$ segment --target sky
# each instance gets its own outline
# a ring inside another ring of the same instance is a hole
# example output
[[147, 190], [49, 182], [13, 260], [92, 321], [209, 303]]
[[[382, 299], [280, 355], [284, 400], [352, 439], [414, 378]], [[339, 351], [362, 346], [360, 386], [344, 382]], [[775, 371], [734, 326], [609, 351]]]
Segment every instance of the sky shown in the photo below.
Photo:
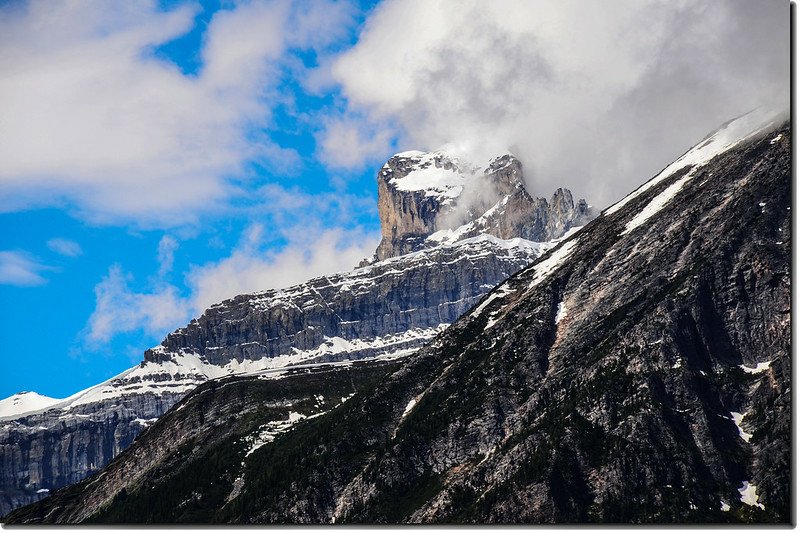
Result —
[[102, 1], [46, 0], [0, 2], [0, 399], [25, 389], [60, 398], [109, 378], [142, 360], [142, 352], [213, 304], [237, 294], [296, 284], [317, 275], [347, 270], [372, 254], [380, 238], [375, 177], [384, 161], [398, 151], [447, 149], [478, 163], [510, 151], [523, 161], [527, 188], [535, 195], [548, 197], [561, 185], [600, 208], [610, 205], [663, 168], [721, 123], [763, 105], [789, 108], [789, 6], [779, 0], [486, 0], [284, 1]]

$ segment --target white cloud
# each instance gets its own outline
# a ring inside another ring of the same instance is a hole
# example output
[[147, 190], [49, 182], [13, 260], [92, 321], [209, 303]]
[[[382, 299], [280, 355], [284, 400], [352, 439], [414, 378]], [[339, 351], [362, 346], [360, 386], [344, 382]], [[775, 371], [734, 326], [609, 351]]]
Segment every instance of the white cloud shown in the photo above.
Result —
[[292, 234], [288, 245], [278, 251], [263, 252], [258, 249], [262, 242], [264, 228], [258, 224], [249, 228], [240, 244], [230, 256], [218, 262], [194, 268], [188, 276], [188, 283], [192, 290], [192, 306], [198, 313], [213, 304], [240, 294], [260, 291], [272, 288], [287, 287], [321, 275], [350, 270], [361, 260], [373, 254], [378, 242], [377, 236], [357, 231], [348, 231], [341, 229], [329, 229], [322, 231], [310, 231], [297, 228]]
[[[162, 237], [158, 247], [159, 274], [142, 290], [132, 288], [133, 276], [123, 271], [121, 265], [113, 265], [106, 276], [95, 286], [95, 308], [84, 330], [85, 341], [89, 347], [97, 347], [119, 334], [140, 330], [157, 341], [176, 328], [186, 324], [192, 316], [198, 316], [211, 305], [237, 295], [298, 284], [320, 275], [350, 270], [363, 259], [372, 255], [378, 243], [378, 235], [340, 228], [322, 229], [317, 221], [283, 229], [282, 235], [288, 242], [279, 249], [264, 249], [269, 237], [263, 225], [253, 224], [244, 231], [239, 245], [226, 257], [218, 261], [192, 267], [185, 281], [186, 291], [164, 281], [163, 276], [171, 266], [178, 242], [170, 236]], [[270, 192], [290, 201], [289, 211], [307, 209], [309, 196], [277, 189]]]
[[245, 2], [215, 14], [208, 26], [201, 55], [203, 63], [198, 75], [185, 75], [173, 64], [153, 57], [149, 50], [190, 30], [197, 7], [187, 4], [168, 12], [159, 11], [156, 1], [144, 0], [123, 3], [43, 1], [0, 7], [0, 148], [0, 199], [6, 211], [67, 201], [76, 205], [83, 216], [99, 222], [131, 221], [144, 225], [167, 225], [191, 222], [201, 212], [217, 206], [233, 193], [229, 178], [241, 174], [245, 162], [255, 159], [282, 165], [284, 157], [294, 162], [298, 156], [274, 145], [267, 137], [252, 135], [252, 129], [268, 126], [279, 77], [277, 73], [290, 47], [321, 47], [342, 30], [320, 31], [321, 23], [346, 25], [349, 16], [348, 3], [314, 2], [315, 17], [302, 15], [303, 7], [285, 1]]
[[117, 334], [140, 330], [153, 337], [159, 337], [186, 322], [191, 314], [187, 302], [181, 298], [174, 286], [161, 284], [151, 291], [138, 293], [130, 289], [129, 283], [132, 279], [132, 275], [124, 273], [120, 265], [114, 265], [109, 270], [108, 274], [95, 288], [96, 306], [87, 324], [86, 339], [90, 345], [97, 345], [108, 341]]
[[60, 238], [54, 238], [49, 240], [48, 240], [46, 244], [48, 248], [57, 253], [69, 257], [76, 257], [82, 255], [83, 252], [81, 246], [76, 242], [71, 240]]
[[53, 270], [53, 268], [40, 263], [30, 253], [23, 251], [0, 251], [0, 284], [23, 286], [35, 286], [44, 284], [48, 281], [40, 274], [44, 271]]
[[361, 119], [344, 116], [342, 117], [329, 117], [324, 122], [324, 127], [316, 134], [316, 140], [319, 147], [319, 158], [326, 165], [333, 168], [354, 168], [373, 161], [385, 155], [392, 145], [392, 131], [385, 126]]
[[157, 260], [159, 264], [159, 269], [158, 274], [159, 278], [163, 278], [168, 273], [172, 270], [174, 259], [174, 254], [180, 245], [175, 238], [165, 234], [160, 240], [158, 245]]
[[[711, 0], [589, 0], [484, 2], [480, 0], [388, 0], [376, 7], [366, 22], [356, 45], [340, 56], [331, 69], [332, 76], [340, 82], [349, 106], [347, 114], [364, 122], [358, 125], [328, 121], [329, 133], [321, 135], [325, 152], [337, 152], [334, 139], [329, 150], [324, 141], [333, 136], [347, 150], [348, 139], [359, 140], [358, 132], [383, 129], [381, 135], [399, 136], [402, 149], [435, 149], [454, 142], [478, 160], [509, 150], [522, 158], [532, 192], [548, 196], [557, 186], [568, 186], [597, 205], [608, 204], [654, 174], [715, 126], [762, 103], [788, 104], [789, 72], [789, 5], [779, 1], [758, 2]], [[347, 151], [347, 158], [329, 158], [329, 164], [357, 166], [370, 152]]]

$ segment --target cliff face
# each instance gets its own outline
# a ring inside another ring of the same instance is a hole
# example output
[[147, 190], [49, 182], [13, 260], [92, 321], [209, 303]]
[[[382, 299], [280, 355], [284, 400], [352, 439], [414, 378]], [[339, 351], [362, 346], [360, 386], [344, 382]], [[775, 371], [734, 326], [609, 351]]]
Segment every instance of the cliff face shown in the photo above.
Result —
[[239, 296], [216, 305], [186, 326], [167, 336], [161, 345], [146, 351], [143, 363], [104, 383], [44, 409], [0, 419], [0, 514], [46, 496], [48, 492], [75, 482], [99, 470], [131, 443], [135, 436], [198, 385], [210, 379], [243, 373], [266, 372], [287, 366], [376, 357], [401, 357], [419, 348], [476, 303], [492, 287], [535, 259], [548, 245], [482, 236], [392, 259], [346, 273], [316, 278], [295, 287]]
[[346, 273], [324, 276], [290, 288], [240, 296], [213, 306], [200, 317], [167, 337], [160, 346], [145, 353], [145, 363], [156, 363], [169, 360], [177, 354], [192, 353], [211, 365], [262, 364], [265, 368], [293, 363], [307, 363], [353, 359], [405, 353], [415, 350], [471, 307], [489, 289], [527, 264], [549, 246], [519, 240], [515, 242], [482, 236], [384, 261]]
[[[747, 117], [727, 125], [577, 233], [572, 234], [527, 268], [502, 283], [434, 341], [403, 361], [403, 365], [323, 416], [302, 422], [249, 455], [245, 444], [219, 447], [231, 456], [217, 470], [244, 466], [241, 483], [222, 474], [141, 469], [110, 493], [102, 486], [103, 474], [10, 515], [9, 522], [152, 521], [215, 521], [244, 523], [419, 522], [427, 523], [698, 522], [788, 522], [791, 518], [791, 331], [791, 130], [788, 124], [750, 130]], [[138, 459], [134, 451], [122, 452], [115, 465], [134, 465]], [[184, 514], [184, 503], [195, 497], [205, 504], [192, 515]], [[166, 446], [170, 424], [165, 420], [158, 439]], [[155, 493], [160, 497], [158, 510], [147, 506]], [[191, 465], [192, 455], [175, 464]], [[82, 502], [102, 500], [89, 509]]]
[[450, 242], [482, 234], [493, 235], [503, 239], [518, 237], [535, 242], [546, 242], [559, 238], [571, 228], [584, 225], [595, 216], [584, 200], [574, 203], [570, 191], [559, 188], [549, 202], [543, 198], [534, 198], [525, 190], [522, 165], [514, 156], [507, 154], [493, 159], [485, 169], [465, 163], [442, 152], [406, 152], [393, 156], [378, 173], [378, 204], [382, 235], [374, 260], [381, 260], [437, 245], [447, 235]]
[[164, 391], [159, 394], [147, 393], [126, 395], [115, 399], [76, 405], [66, 410], [58, 409], [35, 413], [9, 420], [0, 420], [0, 516], [15, 508], [46, 497], [55, 489], [75, 483], [100, 470], [112, 459], [131, 444], [137, 435], [151, 424], [184, 395]]
[[[433, 234], [436, 218], [456, 211], [442, 211], [448, 204], [445, 197], [403, 197], [380, 193], [381, 213], [406, 237], [414, 235], [423, 245], [402, 245], [398, 250], [420, 250], [372, 263], [350, 272], [321, 277], [293, 287], [244, 295], [216, 304], [186, 326], [170, 334], [159, 346], [146, 351], [142, 363], [107, 382], [46, 406], [0, 416], [0, 515], [98, 471], [132, 442], [136, 435], [197, 386], [211, 379], [240, 374], [264, 373], [291, 365], [382, 357], [399, 357], [417, 350], [476, 303], [491, 288], [531, 262], [551, 245], [518, 238], [530, 234], [518, 220], [528, 220], [518, 213], [532, 206], [518, 179], [521, 166], [508, 157], [480, 178], [494, 184], [494, 190], [514, 206], [515, 217], [497, 214], [457, 235], [452, 232], [438, 242]], [[407, 176], [418, 159], [396, 156], [386, 165]], [[444, 157], [434, 158], [435, 169], [449, 172], [456, 167]], [[431, 181], [444, 194], [456, 195], [432, 176]], [[458, 224], [473, 215], [466, 211], [458, 214]], [[559, 190], [560, 198], [571, 204], [569, 193]], [[389, 187], [387, 180], [379, 180], [379, 186]], [[556, 235], [561, 229], [543, 234]], [[392, 197], [397, 203], [385, 204]]]

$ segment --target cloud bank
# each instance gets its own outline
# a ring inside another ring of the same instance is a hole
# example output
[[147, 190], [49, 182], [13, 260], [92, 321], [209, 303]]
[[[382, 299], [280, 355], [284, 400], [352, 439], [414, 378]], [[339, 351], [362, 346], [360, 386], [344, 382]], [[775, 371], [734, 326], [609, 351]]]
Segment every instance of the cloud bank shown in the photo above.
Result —
[[[461, 153], [480, 161], [499, 152], [511, 151], [523, 160], [529, 187], [538, 195], [549, 195], [557, 186], [567, 186], [602, 207], [635, 188], [721, 123], [762, 104], [789, 107], [789, 6], [784, 1], [712, 0], [589, 0], [484, 2], [479, 0], [387, 0], [377, 7], [367, 21], [356, 45], [333, 64], [331, 74], [340, 84], [349, 106], [341, 118], [351, 132], [346, 138], [358, 139], [358, 133], [383, 124], [397, 124], [401, 148], [435, 149], [451, 142]], [[332, 163], [359, 165], [359, 161], [335, 159], [343, 137], [341, 122], [331, 121], [323, 144]], [[361, 143], [363, 160], [384, 156], [380, 143]]]

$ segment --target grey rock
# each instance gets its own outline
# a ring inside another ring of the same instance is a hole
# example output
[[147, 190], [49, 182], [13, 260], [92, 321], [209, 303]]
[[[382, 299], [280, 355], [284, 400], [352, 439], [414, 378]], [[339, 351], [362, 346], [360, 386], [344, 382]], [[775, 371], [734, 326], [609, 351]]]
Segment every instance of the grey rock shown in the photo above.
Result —
[[[484, 175], [497, 195], [507, 195], [513, 214], [494, 217], [447, 243], [429, 242], [423, 246], [403, 245], [395, 251], [409, 251], [406, 255], [369, 263], [351, 272], [319, 277], [294, 287], [238, 296], [215, 305], [187, 325], [168, 335], [160, 345], [145, 352], [142, 364], [92, 392], [95, 401], [77, 406], [65, 405], [0, 422], [0, 516], [21, 505], [39, 500], [49, 492], [76, 482], [97, 471], [131, 443], [135, 436], [196, 386], [215, 376], [236, 374], [242, 367], [236, 365], [258, 362], [263, 368], [273, 365], [310, 364], [384, 356], [399, 356], [414, 352], [474, 305], [487, 291], [538, 257], [547, 246], [496, 239], [556, 235], [578, 219], [568, 191], [557, 191], [558, 216], [565, 217], [551, 231], [544, 228], [551, 218], [544, 217], [541, 230], [527, 231], [523, 211], [533, 206], [522, 185], [520, 163], [509, 156], [496, 160]], [[434, 231], [441, 206], [435, 199], [409, 201], [392, 193], [386, 180], [378, 179], [380, 211], [408, 244], [411, 235], [423, 241]], [[384, 166], [399, 174], [406, 173], [416, 160], [394, 157]], [[438, 156], [433, 164], [446, 169], [456, 168], [451, 160]]]
[[[361, 389], [352, 399], [270, 442], [245, 459], [244, 483], [191, 469], [192, 457], [165, 457], [175, 474], [165, 480], [154, 464], [139, 470], [135, 451], [124, 451], [114, 463], [117, 470], [131, 464], [133, 474], [107, 490], [93, 485], [103, 474], [9, 515], [9, 523], [76, 522], [209, 521], [243, 523], [589, 523], [788, 523], [791, 519], [791, 127], [788, 122], [761, 130], [695, 168], [680, 165], [636, 192], [497, 287], [455, 323], [374, 385]], [[190, 494], [167, 489], [189, 485], [204, 505], [189, 517], [177, 505]], [[172, 411], [173, 421], [163, 420], [155, 446], [168, 444], [170, 428], [180, 425], [181, 412]], [[222, 470], [241, 464], [242, 450], [215, 446], [215, 458], [231, 453]], [[758, 501], [749, 503], [740, 496], [744, 481], [757, 486]], [[163, 500], [157, 509], [146, 506], [155, 497]], [[731, 413], [744, 413], [739, 429]]]
[[[533, 198], [525, 188], [522, 163], [509, 153], [493, 159], [485, 170], [466, 164], [441, 152], [428, 153], [412, 152], [395, 155], [378, 172], [378, 204], [382, 238], [373, 261], [378, 261], [437, 245], [441, 241], [429, 238], [432, 234], [445, 230], [453, 230], [457, 240], [486, 233], [505, 239], [517, 237], [536, 242], [547, 242], [561, 237], [570, 229], [588, 223], [596, 214], [583, 199], [575, 203], [569, 190], [558, 188], [549, 203], [545, 198]], [[424, 186], [425, 181], [418, 176], [428, 176], [432, 173], [442, 176], [440, 186]]]

